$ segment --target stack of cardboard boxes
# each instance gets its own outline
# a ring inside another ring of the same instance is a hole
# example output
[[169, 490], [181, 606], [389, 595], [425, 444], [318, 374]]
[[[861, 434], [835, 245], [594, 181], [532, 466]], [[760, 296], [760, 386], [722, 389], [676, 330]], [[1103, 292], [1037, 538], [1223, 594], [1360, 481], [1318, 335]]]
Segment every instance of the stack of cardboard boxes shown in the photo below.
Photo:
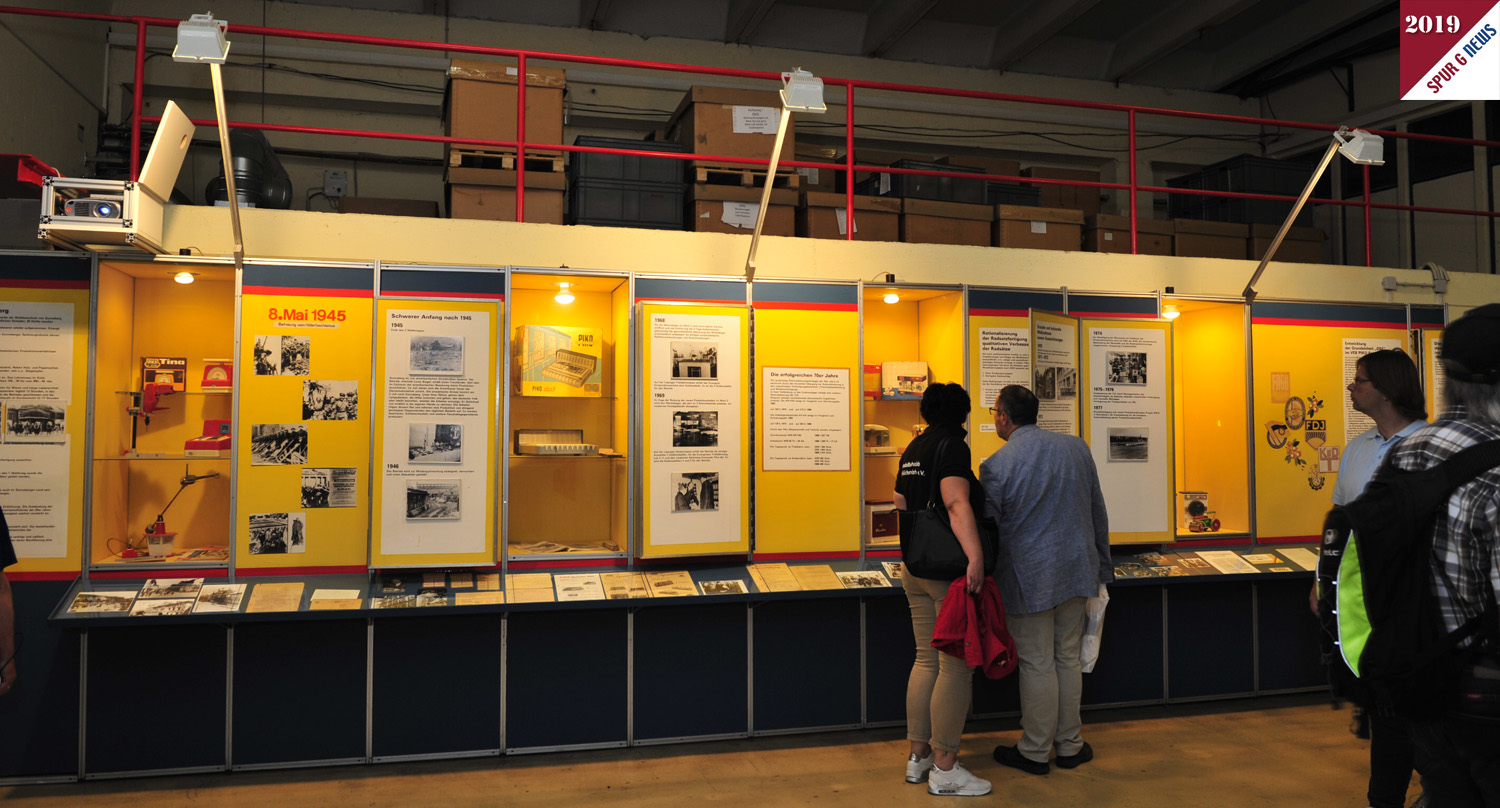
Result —
[[[505, 141], [516, 140], [517, 66], [498, 62], [456, 59], [451, 62], [445, 105], [445, 134], [451, 137]], [[451, 144], [447, 147], [446, 172], [448, 212], [451, 218], [514, 221], [517, 178], [515, 149], [494, 146]], [[525, 140], [540, 147], [563, 142], [563, 98], [566, 88], [565, 71], [528, 65], [526, 76]], [[526, 200], [524, 221], [563, 224], [565, 179], [561, 152], [528, 146], [525, 178]]]
[[[754, 229], [766, 174], [763, 166], [713, 159], [724, 156], [770, 160], [782, 109], [778, 92], [703, 86], [690, 87], [668, 124], [666, 138], [682, 144], [704, 159], [691, 161], [692, 183], [688, 190], [686, 208], [689, 231], [749, 234]], [[763, 235], [794, 236], [799, 177], [794, 168], [778, 168], [762, 231]], [[779, 159], [792, 160], [796, 152], [794, 120], [789, 122]]]

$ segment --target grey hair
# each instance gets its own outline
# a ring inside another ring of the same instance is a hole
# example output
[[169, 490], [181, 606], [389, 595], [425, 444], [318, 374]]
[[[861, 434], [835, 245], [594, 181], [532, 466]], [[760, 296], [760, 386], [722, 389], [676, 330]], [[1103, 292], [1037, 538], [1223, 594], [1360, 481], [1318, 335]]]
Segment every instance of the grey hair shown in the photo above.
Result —
[[1487, 384], [1458, 380], [1450, 376], [1444, 380], [1444, 396], [1449, 406], [1464, 406], [1471, 417], [1495, 424], [1500, 424], [1500, 384]]

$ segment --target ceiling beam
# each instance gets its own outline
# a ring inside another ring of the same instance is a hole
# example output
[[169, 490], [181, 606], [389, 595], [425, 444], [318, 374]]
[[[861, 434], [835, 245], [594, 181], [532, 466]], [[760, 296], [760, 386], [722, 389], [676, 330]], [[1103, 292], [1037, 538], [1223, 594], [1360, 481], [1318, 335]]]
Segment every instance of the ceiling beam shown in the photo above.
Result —
[[885, 0], [869, 13], [867, 17], [864, 41], [862, 52], [869, 57], [881, 57], [937, 5], [940, 0]]
[[1020, 11], [1004, 20], [998, 28], [991, 46], [991, 53], [988, 63], [990, 69], [1003, 70], [1028, 55], [1076, 19], [1097, 5], [1101, 0], [1056, 0], [1056, 2], [1037, 3], [1020, 6]]
[[1245, 34], [1233, 45], [1216, 51], [1199, 86], [1214, 89], [1228, 87], [1268, 67], [1277, 67], [1276, 72], [1316, 62], [1331, 53], [1337, 53], [1397, 30], [1398, 6], [1386, 0], [1345, 0], [1339, 3], [1313, 3], [1299, 4], [1286, 13]]
[[607, 14], [612, 0], [581, 0], [580, 7], [580, 26], [589, 30], [600, 30], [604, 19]]
[[[730, 22], [725, 33], [725, 42], [743, 44], [752, 37], [774, 5], [777, 0], [745, 0], [745, 2], [737, 2], [731, 7]], [[733, 6], [739, 6], [739, 12], [735, 13]]]
[[1201, 31], [1217, 26], [1257, 4], [1257, 0], [1180, 0], [1162, 8], [1121, 36], [1111, 56], [1105, 78], [1116, 82], [1125, 81], [1150, 65], [1198, 38]]

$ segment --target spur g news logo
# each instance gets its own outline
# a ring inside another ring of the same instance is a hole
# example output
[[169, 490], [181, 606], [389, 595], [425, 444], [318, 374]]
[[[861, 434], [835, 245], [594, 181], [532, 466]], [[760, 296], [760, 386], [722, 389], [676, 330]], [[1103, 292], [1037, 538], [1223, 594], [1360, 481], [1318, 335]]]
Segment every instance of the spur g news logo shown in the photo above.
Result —
[[1500, 99], [1500, 0], [1403, 0], [1400, 5], [1399, 27], [1402, 100], [1481, 100]]

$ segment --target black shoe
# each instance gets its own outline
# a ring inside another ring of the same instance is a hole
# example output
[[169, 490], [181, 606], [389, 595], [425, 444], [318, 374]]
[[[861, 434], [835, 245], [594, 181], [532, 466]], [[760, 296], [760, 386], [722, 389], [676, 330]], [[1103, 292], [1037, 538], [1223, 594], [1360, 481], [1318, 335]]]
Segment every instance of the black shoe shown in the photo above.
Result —
[[1033, 775], [1047, 775], [1050, 771], [1050, 766], [1048, 762], [1036, 762], [1024, 757], [1015, 746], [996, 746], [993, 755], [995, 761], [1003, 765], [1020, 770]]
[[1094, 756], [1093, 748], [1086, 742], [1084, 742], [1077, 754], [1066, 756], [1059, 754], [1056, 758], [1056, 764], [1059, 768], [1068, 769], [1073, 769], [1084, 763], [1091, 761]]

